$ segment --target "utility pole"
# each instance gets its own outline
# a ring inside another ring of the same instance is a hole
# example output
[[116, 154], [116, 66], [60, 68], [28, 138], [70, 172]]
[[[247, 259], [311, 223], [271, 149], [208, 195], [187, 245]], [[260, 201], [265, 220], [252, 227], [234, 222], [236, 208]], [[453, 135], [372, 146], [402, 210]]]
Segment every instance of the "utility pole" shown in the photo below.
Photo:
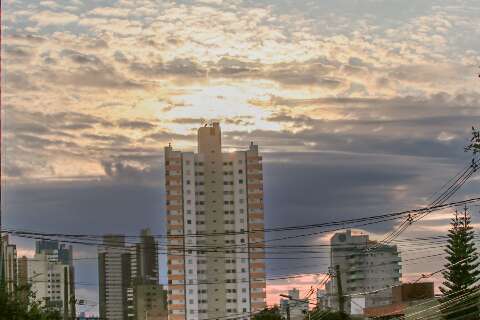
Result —
[[337, 294], [339, 307], [339, 311], [342, 318], [345, 318], [345, 297], [343, 294], [342, 282], [341, 278], [340, 265], [336, 265], [335, 268], [335, 274], [337, 282]]

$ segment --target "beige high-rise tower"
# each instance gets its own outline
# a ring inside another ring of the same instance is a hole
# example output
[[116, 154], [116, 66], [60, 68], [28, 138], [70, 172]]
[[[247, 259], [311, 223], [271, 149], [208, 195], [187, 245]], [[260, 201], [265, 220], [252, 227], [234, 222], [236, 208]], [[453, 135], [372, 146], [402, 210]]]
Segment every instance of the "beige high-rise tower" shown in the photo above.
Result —
[[263, 186], [262, 159], [258, 152], [258, 146], [251, 143], [248, 150], [222, 154], [221, 145], [221, 131], [218, 122], [198, 129], [198, 153], [176, 151], [170, 146], [165, 148], [166, 211], [168, 242], [168, 298], [169, 320], [220, 319], [227, 317], [238, 319], [249, 319], [250, 314], [265, 308], [266, 297], [264, 237]]

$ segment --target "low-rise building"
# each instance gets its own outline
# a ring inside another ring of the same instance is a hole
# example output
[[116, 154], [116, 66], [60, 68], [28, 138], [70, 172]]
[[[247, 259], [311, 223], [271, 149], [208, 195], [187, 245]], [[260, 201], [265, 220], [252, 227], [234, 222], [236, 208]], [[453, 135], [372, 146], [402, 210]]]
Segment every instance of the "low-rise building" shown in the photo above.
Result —
[[303, 320], [308, 312], [309, 308], [309, 303], [308, 299], [303, 299], [305, 300], [300, 299], [300, 293], [298, 289], [294, 288], [288, 291], [288, 295], [291, 299], [280, 299], [280, 312], [283, 317], [287, 319], [287, 314], [289, 311], [291, 320]]
[[382, 320], [403, 318], [401, 319], [422, 319], [425, 317], [434, 315], [439, 312], [436, 307], [439, 303], [434, 295], [434, 282], [425, 282], [423, 283], [407, 283], [394, 287], [390, 290], [392, 297], [392, 303], [387, 305], [365, 308], [364, 311], [364, 316], [369, 319], [375, 319]]

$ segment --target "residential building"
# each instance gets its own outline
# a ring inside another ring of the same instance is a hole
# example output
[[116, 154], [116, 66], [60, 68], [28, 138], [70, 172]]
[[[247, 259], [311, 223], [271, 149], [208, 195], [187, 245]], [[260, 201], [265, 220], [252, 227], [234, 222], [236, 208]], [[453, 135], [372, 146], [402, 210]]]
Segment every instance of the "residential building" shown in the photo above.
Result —
[[28, 284], [28, 258], [25, 256], [23, 256], [17, 259], [17, 282], [18, 286], [23, 287], [27, 286]]
[[[251, 143], [248, 150], [233, 152], [222, 152], [220, 123], [214, 123], [198, 129], [198, 153], [175, 151], [171, 145], [165, 148], [166, 213], [168, 241], [168, 299], [170, 320], [218, 319], [235, 315], [239, 319], [243, 314], [248, 319], [251, 312], [262, 310], [265, 306], [265, 256], [263, 244], [264, 238], [263, 186], [262, 159], [258, 151], [258, 146]], [[215, 248], [215, 250], [203, 250], [198, 247]]]
[[61, 263], [67, 265], [73, 265], [73, 251], [72, 246], [66, 246], [65, 244], [61, 244], [55, 240], [41, 240], [36, 242], [35, 248], [35, 252], [38, 253], [44, 252], [52, 256], [52, 255], [57, 256], [57, 260]]
[[25, 256], [23, 256], [17, 259], [17, 288], [20, 290], [19, 295], [20, 293], [20, 298], [23, 302], [27, 303], [28, 301], [28, 283], [29, 285], [28, 278], [28, 258]]
[[290, 320], [304, 320], [305, 316], [309, 310], [309, 299], [303, 299], [305, 300], [300, 299], [300, 293], [298, 289], [294, 288], [288, 291], [288, 295], [291, 299], [280, 299], [280, 311], [282, 315], [286, 319], [288, 319], [287, 314], [288, 312], [290, 315]]
[[141, 239], [140, 243], [135, 245], [135, 250], [136, 270], [133, 276], [137, 278], [137, 280], [146, 283], [158, 283], [159, 279], [158, 258], [158, 245], [155, 239], [151, 234], [150, 229], [145, 229], [141, 231], [140, 239]]
[[138, 283], [135, 287], [135, 298], [136, 320], [167, 320], [167, 293], [163, 286], [157, 283]]
[[135, 257], [133, 260], [132, 275], [133, 279], [135, 308], [136, 316], [137, 320], [167, 320], [167, 306], [166, 291], [159, 283], [158, 250], [158, 244], [148, 229], [141, 230], [141, 242], [135, 245]]
[[9, 239], [8, 235], [4, 235], [1, 242], [3, 259], [0, 260], [4, 263], [3, 264], [2, 270], [4, 277], [7, 292], [12, 293], [15, 291], [17, 283], [17, 256], [16, 245], [9, 243]]
[[105, 235], [103, 238], [103, 245], [99, 249], [98, 257], [99, 279], [99, 303], [100, 319], [118, 320], [135, 319], [133, 290], [131, 278], [131, 258], [132, 254], [131, 250], [125, 246], [125, 237], [122, 235]]
[[56, 242], [56, 247], [51, 243], [47, 246], [37, 243], [37, 249], [33, 258], [28, 261], [27, 276], [27, 280], [32, 285], [31, 289], [36, 299], [44, 303], [49, 307], [59, 310], [64, 319], [70, 319], [75, 316], [75, 301], [74, 270], [72, 260], [62, 258], [63, 253], [59, 254], [62, 250], [69, 250], [68, 256], [72, 256], [72, 248], [67, 249], [64, 245], [60, 245]]
[[[347, 296], [345, 304], [345, 312], [352, 314], [363, 314], [363, 309], [391, 304], [392, 298], [392, 292], [390, 288], [400, 284], [401, 271], [400, 258], [399, 253], [396, 246], [383, 244], [370, 240], [368, 235], [363, 234], [353, 235], [350, 229], [344, 232], [335, 233], [330, 242], [331, 246], [331, 271], [336, 274], [336, 266], [339, 266], [342, 283], [343, 294]], [[334, 309], [338, 309], [337, 293], [337, 281], [338, 277], [334, 276], [326, 285], [328, 300], [328, 306]], [[367, 295], [354, 295], [357, 293], [372, 292], [378, 291]]]
[[166, 300], [166, 292], [159, 283], [158, 254], [158, 244], [147, 228], [141, 232], [140, 237], [141, 241], [136, 244], [126, 244], [124, 235], [104, 235], [103, 245], [99, 250], [99, 287], [100, 317], [115, 320], [133, 319], [138, 320], [165, 320], [167, 315]]

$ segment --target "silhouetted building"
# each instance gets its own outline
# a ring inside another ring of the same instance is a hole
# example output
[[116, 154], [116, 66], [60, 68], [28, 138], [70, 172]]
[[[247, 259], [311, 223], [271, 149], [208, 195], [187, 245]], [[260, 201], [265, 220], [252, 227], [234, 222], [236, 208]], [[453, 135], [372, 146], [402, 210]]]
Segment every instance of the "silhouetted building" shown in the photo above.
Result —
[[136, 284], [135, 289], [135, 307], [137, 316], [136, 320], [166, 320], [168, 316], [167, 309], [167, 291], [163, 289], [163, 286], [157, 283], [145, 283], [143, 284]]
[[135, 259], [132, 259], [132, 280], [134, 284], [134, 293], [135, 309], [137, 320], [162, 320], [167, 318], [167, 308], [166, 291], [159, 283], [158, 249], [158, 245], [155, 239], [151, 234], [149, 229], [145, 229], [141, 231], [140, 239], [140, 243], [135, 245]]
[[9, 243], [9, 239], [8, 235], [4, 235], [1, 242], [2, 248], [2, 252], [3, 257], [1, 260], [3, 263], [2, 270], [7, 292], [12, 293], [15, 291], [17, 283], [17, 256], [16, 245]]
[[99, 287], [100, 317], [115, 320], [133, 319], [138, 320], [162, 320], [167, 316], [166, 301], [166, 292], [159, 283], [158, 258], [158, 244], [147, 228], [141, 232], [140, 242], [133, 245], [126, 245], [124, 235], [104, 235], [103, 245], [99, 250]]
[[19, 292], [20, 298], [24, 303], [28, 303], [28, 258], [24, 256], [23, 256], [17, 259], [17, 288], [21, 291]]
[[99, 281], [99, 303], [100, 319], [119, 320], [134, 319], [135, 315], [133, 303], [133, 290], [131, 280], [131, 252], [129, 248], [125, 247], [125, 238], [121, 235], [105, 235], [103, 238], [103, 246], [100, 247], [98, 255]]
[[153, 283], [158, 284], [159, 277], [158, 262], [158, 245], [155, 239], [151, 234], [149, 229], [145, 229], [141, 231], [141, 237], [140, 235], [141, 242], [136, 245], [136, 266], [137, 268], [135, 276], [137, 280], [143, 283]]

